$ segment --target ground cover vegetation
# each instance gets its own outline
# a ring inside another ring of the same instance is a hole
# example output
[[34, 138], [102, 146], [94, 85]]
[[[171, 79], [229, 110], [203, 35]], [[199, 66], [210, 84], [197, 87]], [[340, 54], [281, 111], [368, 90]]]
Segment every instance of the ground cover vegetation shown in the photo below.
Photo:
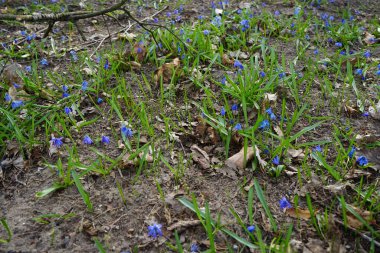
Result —
[[0, 252], [315, 252], [378, 252], [380, 248], [380, 203], [379, 199], [380, 139], [380, 21], [376, 1], [315, 0], [309, 1], [129, 1], [122, 7], [105, 14], [75, 21], [39, 22], [5, 19], [4, 15], [32, 15], [75, 12], [81, 15], [111, 7], [123, 1], [39, 1], [4, 1], [0, 2], [0, 181]]

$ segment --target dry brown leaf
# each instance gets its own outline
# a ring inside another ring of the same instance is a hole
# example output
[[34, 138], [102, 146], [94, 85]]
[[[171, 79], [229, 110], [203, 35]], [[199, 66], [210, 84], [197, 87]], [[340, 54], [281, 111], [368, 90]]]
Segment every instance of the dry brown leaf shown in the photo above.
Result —
[[231, 59], [229, 57], [227, 54], [223, 54], [222, 57], [222, 64], [224, 65], [228, 65], [226, 66], [230, 65], [233, 65], [234, 63], [235, 62]]
[[258, 161], [262, 168], [263, 169], [266, 167], [267, 163], [265, 160], [261, 159], [260, 155], [260, 151], [256, 145], [255, 146], [255, 155], [258, 160]]
[[171, 231], [174, 230], [181, 230], [181, 229], [193, 226], [200, 224], [200, 220], [181, 220], [177, 222], [168, 227], [167, 230]]
[[20, 87], [22, 90], [23, 81], [19, 74], [22, 74], [24, 72], [21, 65], [17, 63], [13, 63], [8, 65], [4, 68], [2, 75], [1, 76], [2, 83], [3, 82], [9, 85], [9, 86], [13, 86], [14, 83], [16, 83], [22, 87]]
[[285, 213], [291, 217], [296, 218], [300, 218], [304, 220], [306, 220], [310, 219], [311, 215], [309, 210], [308, 209], [304, 209], [300, 208], [296, 207], [298, 208], [290, 208], [286, 209]]
[[277, 93], [272, 94], [270, 93], [265, 93], [264, 96], [264, 101], [273, 102], [275, 102], [277, 99]]
[[162, 78], [164, 83], [166, 83], [170, 81], [173, 75], [173, 70], [175, 74], [176, 73], [180, 66], [180, 61], [178, 57], [174, 59], [173, 60], [173, 61], [169, 63], [166, 63], [159, 68], [156, 72], [155, 76], [154, 77], [156, 83], [158, 83], [161, 79]]
[[274, 130], [277, 134], [279, 137], [283, 137], [284, 136], [282, 131], [280, 127], [276, 125], [274, 128]]
[[365, 32], [364, 42], [368, 45], [374, 44], [376, 41], [376, 40], [375, 36], [367, 32]]
[[[373, 219], [373, 213], [369, 211], [365, 210], [361, 210], [361, 209], [351, 205], [347, 204], [347, 206], [351, 207], [357, 213], [365, 220], [369, 223], [372, 223]], [[347, 212], [347, 223], [352, 227], [356, 229], [359, 229], [363, 227], [363, 223], [357, 219], [354, 215], [349, 212]]]
[[247, 162], [248, 162], [253, 159], [253, 158], [255, 154], [253, 147], [247, 147], [246, 159], [244, 162], [244, 146], [240, 151], [232, 156], [226, 160], [225, 164], [229, 167], [234, 169], [238, 168], [239, 169], [244, 169], [246, 166]]
[[348, 105], [344, 105], [344, 110], [348, 117], [349, 116], [357, 116], [359, 115], [359, 111], [355, 108]]
[[287, 152], [292, 158], [298, 158], [296, 157], [302, 158], [306, 155], [304, 154], [302, 149], [288, 149]]

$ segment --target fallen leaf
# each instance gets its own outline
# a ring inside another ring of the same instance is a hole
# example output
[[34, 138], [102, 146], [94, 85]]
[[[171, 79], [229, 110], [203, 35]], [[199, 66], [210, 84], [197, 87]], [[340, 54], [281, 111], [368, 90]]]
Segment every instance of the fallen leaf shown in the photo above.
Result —
[[375, 119], [380, 120], [380, 101], [378, 101], [378, 103], [374, 106], [370, 106], [368, 110], [368, 111], [371, 117], [373, 117]]
[[188, 227], [195, 226], [200, 224], [200, 220], [181, 220], [177, 222], [168, 227], [167, 230], [171, 231], [174, 230], [180, 230]]
[[375, 36], [367, 32], [365, 32], [364, 42], [368, 45], [374, 44], [376, 41], [376, 40]]
[[264, 96], [264, 101], [269, 102], [275, 102], [277, 99], [277, 93], [271, 94], [273, 93], [265, 93]]
[[303, 157], [304, 159], [305, 154], [304, 154], [302, 149], [288, 149], [287, 152], [292, 158], [296, 158], [298, 157], [302, 159]]
[[226, 160], [225, 164], [229, 167], [234, 169], [238, 168], [239, 169], [244, 169], [246, 166], [247, 162], [248, 162], [253, 159], [253, 158], [255, 154], [253, 147], [247, 147], [246, 159], [244, 162], [244, 146], [240, 151], [232, 156]]
[[[360, 209], [360, 208], [347, 204], [346, 205], [350, 207], [366, 221], [369, 223], [372, 223], [373, 219], [373, 213], [369, 211]], [[353, 214], [348, 211], [347, 212], [347, 223], [352, 227], [356, 229], [358, 229], [362, 228], [364, 224], [356, 218]]]
[[14, 82], [15, 83], [21, 86], [20, 88], [22, 89], [23, 87], [23, 81], [21, 77], [20, 76], [24, 72], [21, 65], [17, 63], [13, 63], [8, 65], [6, 65], [1, 76], [2, 83], [3, 82], [13, 87]]
[[338, 182], [338, 183], [331, 185], [324, 186], [323, 188], [330, 191], [331, 192], [337, 195], [341, 195], [341, 194], [345, 193], [347, 186], [354, 187], [348, 182], [344, 183], [342, 182]]
[[280, 127], [277, 125], [274, 127], [274, 130], [277, 134], [279, 137], [283, 137], [284, 136], [282, 131]]
[[229, 57], [227, 54], [223, 54], [222, 57], [222, 64], [225, 65], [233, 65], [234, 63], [235, 62], [231, 59]]
[[355, 108], [348, 105], [344, 105], [344, 110], [347, 116], [358, 116], [359, 114], [359, 113], [358, 109]]
[[166, 63], [159, 68], [156, 72], [154, 76], [154, 79], [157, 85], [161, 78], [162, 78], [165, 83], [169, 82], [174, 74], [179, 74], [176, 72], [180, 72], [178, 70], [180, 66], [180, 61], [178, 57], [174, 59], [173, 60], [173, 61], [169, 63]]
[[258, 161], [262, 168], [263, 169], [266, 167], [267, 163], [265, 160], [261, 159], [260, 155], [260, 151], [256, 145], [255, 146], [255, 155], [258, 160]]
[[251, 7], [252, 3], [246, 2], [240, 2], [239, 4], [239, 8], [242, 9], [249, 9]]

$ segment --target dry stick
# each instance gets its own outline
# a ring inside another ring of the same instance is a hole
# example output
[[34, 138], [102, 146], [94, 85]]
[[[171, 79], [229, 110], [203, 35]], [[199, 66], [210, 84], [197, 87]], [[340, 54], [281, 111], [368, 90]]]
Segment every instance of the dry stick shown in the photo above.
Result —
[[[4, 14], [0, 14], [0, 20], [22, 21], [39, 22], [49, 22], [49, 26], [47, 32], [43, 35], [46, 37], [53, 27], [54, 23], [58, 21], [71, 21], [75, 24], [78, 20], [90, 18], [106, 14], [113, 11], [121, 9], [122, 6], [125, 5], [128, 0], [122, 0], [121, 2], [110, 7], [99, 11], [91, 12], [87, 13], [82, 11], [76, 12], [72, 12], [53, 14], [44, 14], [22, 15]], [[80, 29], [77, 30], [81, 33]]]

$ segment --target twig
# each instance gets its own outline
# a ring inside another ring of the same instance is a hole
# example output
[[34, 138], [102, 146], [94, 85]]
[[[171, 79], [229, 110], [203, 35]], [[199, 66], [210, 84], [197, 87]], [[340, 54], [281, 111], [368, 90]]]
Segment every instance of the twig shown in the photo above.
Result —
[[44, 34], [44, 37], [46, 37], [52, 29], [55, 23], [59, 21], [70, 21], [74, 23], [77, 27], [78, 31], [84, 40], [86, 40], [82, 32], [78, 27], [76, 23], [78, 20], [90, 18], [106, 14], [113, 11], [121, 9], [121, 7], [129, 0], [121, 0], [121, 2], [110, 7], [99, 11], [91, 12], [85, 12], [81, 11], [77, 12], [55, 13], [51, 14], [44, 14], [22, 15], [4, 14], [0, 14], [0, 20], [20, 21], [39, 22], [48, 22], [49, 26], [47, 30]]

